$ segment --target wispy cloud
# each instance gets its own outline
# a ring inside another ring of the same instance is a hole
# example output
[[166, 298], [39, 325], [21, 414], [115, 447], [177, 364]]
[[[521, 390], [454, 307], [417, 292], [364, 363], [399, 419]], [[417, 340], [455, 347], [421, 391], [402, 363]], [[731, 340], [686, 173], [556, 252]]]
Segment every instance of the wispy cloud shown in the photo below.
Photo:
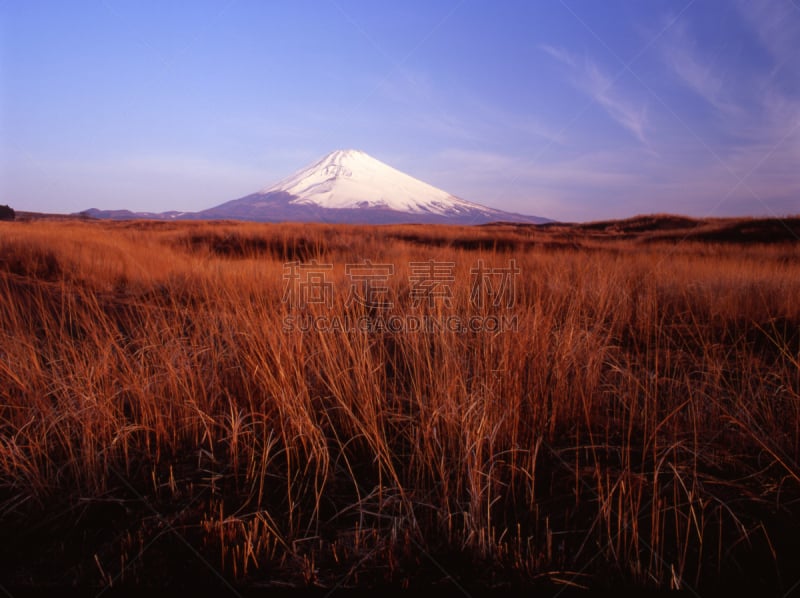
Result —
[[677, 77], [679, 81], [720, 112], [729, 115], [739, 112], [736, 106], [728, 99], [724, 79], [713, 65], [713, 59], [701, 53], [696, 40], [691, 37], [684, 23], [678, 22], [668, 31], [660, 45], [661, 57], [663, 61]]
[[645, 134], [645, 126], [647, 118], [645, 105], [635, 106], [613, 90], [614, 82], [593, 63], [587, 62], [584, 71], [583, 89], [617, 122], [632, 133], [644, 144], [648, 144]]
[[562, 49], [546, 44], [540, 44], [539, 48], [557, 60], [572, 67], [577, 67], [574, 58], [569, 53]]
[[760, 42], [771, 54], [775, 62], [774, 72], [783, 67], [791, 68], [796, 72], [800, 71], [800, 66], [796, 60], [798, 41], [800, 37], [800, 2], [789, 0], [761, 0], [757, 2], [746, 0], [738, 0], [736, 5], [744, 20], [748, 22], [755, 32]]
[[[567, 220], [581, 220], [601, 214], [616, 202], [620, 204], [619, 214], [625, 214], [624, 203], [646, 183], [643, 174], [630, 168], [633, 157], [629, 154], [614, 152], [598, 152], [547, 160], [533, 161], [527, 156], [516, 153], [452, 148], [438, 153], [433, 161], [437, 166], [435, 171], [419, 174], [422, 178], [466, 199], [507, 210]], [[642, 194], [641, 199], [650, 199]]]
[[564, 49], [544, 44], [540, 45], [540, 49], [552, 57], [570, 68], [572, 84], [603, 108], [612, 119], [631, 133], [642, 143], [649, 146], [645, 132], [647, 121], [647, 111], [645, 105], [636, 106], [616, 88], [616, 82], [595, 63], [587, 58], [581, 62]]
[[488, 138], [500, 131], [507, 136], [520, 134], [529, 139], [536, 139], [545, 141], [551, 144], [561, 145], [566, 141], [564, 132], [545, 121], [535, 113], [517, 110], [511, 110], [485, 101], [478, 97], [464, 95], [462, 102], [470, 121], [483, 137]]
[[700, 152], [691, 163], [676, 161], [676, 170], [681, 172], [682, 180], [692, 182], [692, 192], [699, 196], [711, 198], [709, 205], [735, 211], [737, 206], [748, 206], [751, 213], [788, 213], [788, 200], [800, 190], [800, 178], [796, 173], [796, 165], [800, 159], [800, 103], [798, 99], [800, 71], [796, 62], [796, 40], [800, 38], [800, 11], [785, 0], [757, 2], [742, 1], [730, 5], [737, 37], [734, 45], [730, 37], [710, 39], [702, 35], [702, 25], [690, 22], [677, 22], [659, 44], [659, 59], [668, 69], [666, 73], [683, 88], [702, 100], [715, 111], [717, 118], [705, 119], [689, 105], [673, 100], [670, 107], [692, 133], [690, 139], [698, 140]]
[[447, 88], [441, 85], [429, 73], [404, 67], [391, 76], [381, 80], [378, 94], [396, 106], [395, 120], [403, 126], [406, 132], [413, 130], [423, 132], [428, 138], [436, 136], [448, 143], [459, 141], [466, 146], [476, 149], [484, 146], [500, 133], [507, 139], [543, 140], [555, 144], [564, 143], [564, 135], [555, 127], [549, 124], [533, 111], [522, 110], [493, 103], [465, 88]]

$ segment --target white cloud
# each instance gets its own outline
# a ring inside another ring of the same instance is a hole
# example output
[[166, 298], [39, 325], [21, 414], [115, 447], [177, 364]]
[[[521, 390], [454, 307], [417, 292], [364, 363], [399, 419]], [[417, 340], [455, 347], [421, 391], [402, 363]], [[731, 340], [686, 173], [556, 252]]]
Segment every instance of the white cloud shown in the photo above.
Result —
[[769, 51], [776, 63], [776, 69], [785, 66], [798, 70], [797, 58], [798, 40], [800, 36], [800, 3], [792, 0], [760, 0], [756, 2], [749, 0], [738, 0], [737, 6], [742, 16], [754, 30], [761, 44]]
[[612, 119], [635, 135], [643, 144], [648, 145], [645, 135], [646, 115], [646, 106], [635, 106], [613, 90], [614, 82], [593, 63], [587, 62], [584, 70], [585, 76], [582, 84], [584, 91], [590, 95], [607, 113]]
[[709, 104], [721, 112], [729, 116], [740, 112], [736, 106], [729, 101], [724, 79], [713, 66], [713, 60], [703, 54], [698, 50], [696, 40], [692, 39], [684, 24], [680, 23], [675, 23], [660, 45], [662, 60], [685, 86], [689, 88]]
[[421, 178], [466, 199], [501, 209], [565, 220], [580, 220], [588, 218], [589, 204], [593, 205], [594, 214], [600, 214], [604, 203], [614, 196], [630, 196], [630, 190], [637, 190], [647, 185], [640, 172], [630, 168], [633, 156], [611, 152], [592, 153], [555, 160], [543, 160], [527, 155], [454, 148], [440, 152], [431, 162], [438, 166], [430, 174], [420, 173]]
[[590, 97], [616, 122], [631, 133], [643, 144], [649, 146], [645, 132], [647, 121], [646, 105], [636, 106], [615, 88], [617, 82], [606, 74], [592, 61], [587, 58], [581, 63], [566, 50], [547, 45], [540, 45], [540, 49], [570, 68], [573, 86]]
[[576, 67], [576, 63], [573, 57], [563, 49], [546, 44], [540, 44], [539, 48], [557, 60], [572, 67]]

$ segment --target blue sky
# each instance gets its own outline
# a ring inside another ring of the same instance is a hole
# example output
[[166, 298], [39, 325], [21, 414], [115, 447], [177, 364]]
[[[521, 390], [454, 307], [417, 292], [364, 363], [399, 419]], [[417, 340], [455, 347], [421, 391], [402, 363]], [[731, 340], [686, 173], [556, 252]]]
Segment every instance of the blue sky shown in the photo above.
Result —
[[466, 199], [511, 211], [579, 221], [661, 212], [707, 216], [800, 214], [800, 0], [718, 1], [458, 0], [424, 1], [308, 0], [156, 2], [117, 0], [49, 2], [0, 0], [0, 201], [18, 209], [67, 213], [92, 207], [143, 210], [198, 210], [259, 190], [337, 148], [358, 148], [412, 175]]

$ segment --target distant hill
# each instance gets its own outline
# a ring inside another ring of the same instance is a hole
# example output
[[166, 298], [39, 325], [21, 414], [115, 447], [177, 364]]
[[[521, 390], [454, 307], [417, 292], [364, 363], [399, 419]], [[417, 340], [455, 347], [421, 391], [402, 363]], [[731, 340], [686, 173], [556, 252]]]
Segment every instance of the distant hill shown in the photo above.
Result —
[[800, 216], [780, 218], [713, 218], [697, 219], [667, 214], [641, 215], [626, 219], [593, 222], [571, 225], [574, 229], [591, 233], [630, 238], [635, 237], [647, 241], [681, 241], [688, 240], [721, 243], [775, 243], [800, 241]]

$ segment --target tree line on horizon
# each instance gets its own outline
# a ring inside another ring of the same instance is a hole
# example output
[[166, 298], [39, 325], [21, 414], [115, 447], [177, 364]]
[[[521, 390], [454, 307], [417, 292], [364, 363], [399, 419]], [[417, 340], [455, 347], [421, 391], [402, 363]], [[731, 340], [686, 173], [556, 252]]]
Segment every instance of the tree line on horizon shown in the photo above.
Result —
[[11, 221], [15, 220], [15, 212], [10, 206], [6, 205], [0, 205], [0, 221]]

